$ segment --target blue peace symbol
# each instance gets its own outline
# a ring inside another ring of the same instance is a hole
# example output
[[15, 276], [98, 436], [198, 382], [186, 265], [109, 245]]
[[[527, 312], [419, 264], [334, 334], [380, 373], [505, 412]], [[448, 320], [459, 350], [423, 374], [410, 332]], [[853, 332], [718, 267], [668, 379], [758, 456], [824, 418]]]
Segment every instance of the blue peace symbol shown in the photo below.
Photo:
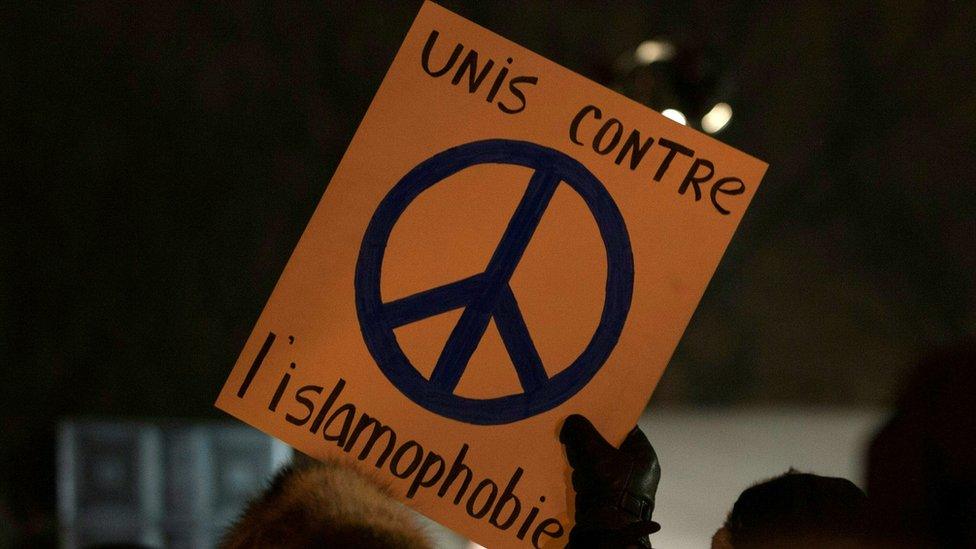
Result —
[[[378, 366], [391, 383], [415, 403], [439, 415], [472, 424], [493, 425], [518, 421], [552, 409], [578, 392], [599, 371], [618, 341], [631, 304], [634, 272], [632, 250], [623, 217], [602, 183], [579, 162], [554, 149], [523, 141], [496, 139], [473, 142], [448, 149], [421, 163], [404, 176], [382, 200], [369, 223], [362, 242], [355, 273], [356, 306], [363, 338]], [[393, 227], [410, 203], [422, 192], [455, 173], [478, 164], [510, 164], [531, 167], [534, 171], [524, 195], [483, 273], [386, 303], [381, 298], [380, 285], [383, 256]], [[550, 378], [544, 369], [509, 282], [559, 183], [564, 182], [583, 198], [596, 222], [607, 253], [607, 275], [604, 304], [600, 321], [588, 345], [570, 366]], [[491, 319], [494, 319], [524, 392], [487, 399], [468, 398], [453, 394]], [[395, 339], [395, 328], [462, 307], [463, 311], [428, 380], [410, 362]]]

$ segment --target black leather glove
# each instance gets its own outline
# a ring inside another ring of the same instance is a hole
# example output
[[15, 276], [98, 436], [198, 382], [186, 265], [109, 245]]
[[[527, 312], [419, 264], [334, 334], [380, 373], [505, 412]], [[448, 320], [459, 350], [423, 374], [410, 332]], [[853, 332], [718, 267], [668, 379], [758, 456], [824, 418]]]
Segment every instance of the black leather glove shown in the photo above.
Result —
[[569, 464], [573, 468], [572, 481], [576, 493], [575, 525], [570, 534], [568, 548], [650, 548], [649, 534], [656, 532], [661, 528], [652, 518], [656, 490], [660, 479], [661, 471], [656, 453], [644, 434], [635, 426], [618, 450], [609, 444], [586, 418], [580, 415], [572, 415], [566, 419], [560, 433], [560, 441], [565, 445]]

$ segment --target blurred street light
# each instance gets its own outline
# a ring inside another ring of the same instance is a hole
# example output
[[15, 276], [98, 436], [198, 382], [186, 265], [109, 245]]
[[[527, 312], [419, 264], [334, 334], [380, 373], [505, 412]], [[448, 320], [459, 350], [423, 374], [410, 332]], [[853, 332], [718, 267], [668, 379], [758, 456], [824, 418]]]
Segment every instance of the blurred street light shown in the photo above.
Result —
[[693, 41], [680, 42], [666, 37], [656, 37], [639, 43], [635, 48], [620, 55], [614, 64], [613, 79], [610, 85], [622, 93], [646, 105], [672, 120], [712, 134], [720, 133], [731, 124], [733, 110], [730, 104], [732, 86], [718, 62], [718, 55], [701, 43]]

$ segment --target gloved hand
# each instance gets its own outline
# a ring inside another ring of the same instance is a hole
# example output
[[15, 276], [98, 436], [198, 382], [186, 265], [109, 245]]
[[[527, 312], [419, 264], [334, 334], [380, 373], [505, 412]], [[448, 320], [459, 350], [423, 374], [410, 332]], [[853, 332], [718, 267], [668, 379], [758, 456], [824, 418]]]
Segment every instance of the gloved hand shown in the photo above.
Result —
[[580, 415], [572, 415], [566, 419], [560, 433], [560, 441], [565, 445], [569, 464], [573, 468], [572, 481], [576, 494], [575, 526], [571, 532], [567, 548], [650, 548], [649, 534], [656, 532], [661, 528], [652, 518], [656, 490], [660, 479], [661, 470], [655, 451], [644, 434], [635, 426], [618, 450], [609, 444], [586, 418]]

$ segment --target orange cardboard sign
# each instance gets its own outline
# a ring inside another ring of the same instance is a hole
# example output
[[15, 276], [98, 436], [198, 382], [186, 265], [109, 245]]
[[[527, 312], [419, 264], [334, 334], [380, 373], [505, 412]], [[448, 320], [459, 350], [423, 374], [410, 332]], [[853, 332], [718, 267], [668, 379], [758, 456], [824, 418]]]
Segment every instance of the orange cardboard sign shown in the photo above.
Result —
[[488, 547], [562, 547], [573, 524], [570, 471], [556, 433], [565, 417], [575, 412], [587, 416], [610, 441], [618, 444], [638, 419], [764, 173], [765, 164], [583, 78], [428, 1], [420, 11], [217, 400], [217, 407], [313, 456], [344, 459], [378, 478], [407, 504]]

